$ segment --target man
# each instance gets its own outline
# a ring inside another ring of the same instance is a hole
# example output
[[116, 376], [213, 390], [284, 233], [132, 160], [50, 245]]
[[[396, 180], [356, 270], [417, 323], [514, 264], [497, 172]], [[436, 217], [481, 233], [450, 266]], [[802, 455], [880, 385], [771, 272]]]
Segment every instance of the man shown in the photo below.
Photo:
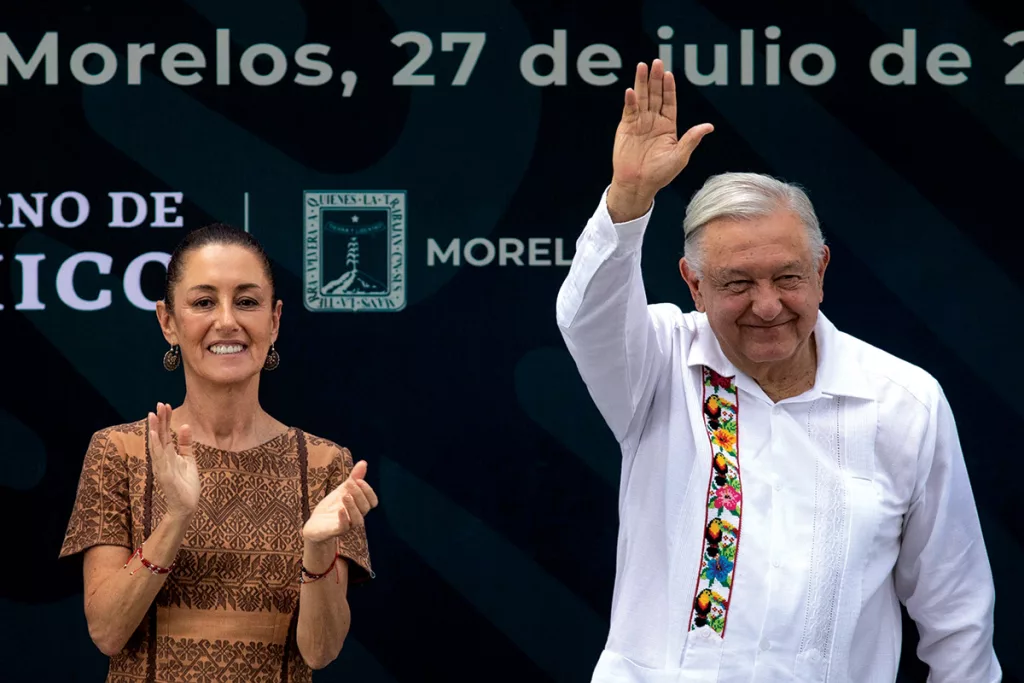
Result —
[[676, 139], [676, 91], [673, 76], [657, 61], [638, 65], [634, 88], [628, 88], [613, 151], [613, 179], [577, 244], [576, 255], [557, 299], [557, 322], [591, 395], [621, 446], [620, 529], [610, 634], [593, 676], [595, 683], [708, 683], [804, 681], [867, 683], [894, 682], [901, 651], [901, 600], [920, 630], [919, 657], [931, 668], [931, 683], [993, 683], [1003, 675], [992, 646], [994, 591], [986, 550], [951, 410], [938, 382], [923, 370], [839, 331], [818, 311], [829, 253], [810, 202], [800, 189], [757, 174], [726, 174], [711, 178], [692, 199], [684, 221], [685, 249], [679, 268], [698, 310], [686, 314], [669, 304], [647, 305], [641, 273], [641, 243], [657, 192], [681, 172], [710, 125], [698, 125]]

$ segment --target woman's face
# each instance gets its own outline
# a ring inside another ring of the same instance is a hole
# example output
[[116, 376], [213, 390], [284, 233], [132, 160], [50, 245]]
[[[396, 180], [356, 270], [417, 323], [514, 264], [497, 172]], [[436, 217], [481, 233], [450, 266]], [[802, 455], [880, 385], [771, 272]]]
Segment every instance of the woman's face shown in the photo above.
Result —
[[282, 303], [272, 304], [272, 290], [259, 257], [243, 246], [211, 244], [188, 252], [184, 259], [181, 278], [173, 290], [173, 316], [160, 301], [157, 310], [165, 337], [170, 344], [179, 344], [185, 368], [196, 376], [217, 384], [235, 384], [243, 382], [260, 373], [270, 346], [277, 339]]

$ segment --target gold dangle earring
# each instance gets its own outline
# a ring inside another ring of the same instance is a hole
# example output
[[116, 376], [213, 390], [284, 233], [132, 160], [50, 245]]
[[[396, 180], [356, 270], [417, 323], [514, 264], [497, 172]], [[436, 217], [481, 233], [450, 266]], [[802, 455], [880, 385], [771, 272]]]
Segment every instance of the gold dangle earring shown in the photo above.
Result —
[[276, 350], [273, 342], [270, 346], [263, 368], [265, 371], [273, 371], [280, 365], [280, 355]]
[[166, 371], [172, 372], [179, 367], [181, 360], [180, 348], [178, 345], [174, 345], [164, 354], [163, 361], [163, 365]]

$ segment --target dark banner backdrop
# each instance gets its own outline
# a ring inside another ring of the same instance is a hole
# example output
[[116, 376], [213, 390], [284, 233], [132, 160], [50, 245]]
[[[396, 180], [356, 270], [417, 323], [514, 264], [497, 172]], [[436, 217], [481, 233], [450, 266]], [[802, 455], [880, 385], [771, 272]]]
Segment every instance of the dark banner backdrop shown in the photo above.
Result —
[[[997, 583], [996, 647], [1009, 681], [1024, 674], [1015, 617], [1024, 608], [1018, 574], [1024, 528], [1015, 482], [1023, 475], [1015, 437], [1024, 417], [1019, 203], [1024, 139], [1024, 8], [997, 0], [844, 0], [816, 4], [653, 0], [641, 3], [355, 0], [158, 1], [5, 2], [0, 10], [0, 305], [0, 436], [0, 508], [7, 548], [0, 566], [0, 651], [4, 681], [102, 681], [107, 661], [89, 640], [83, 613], [81, 559], [57, 560], [89, 436], [99, 428], [140, 418], [159, 401], [180, 402], [183, 380], [160, 366], [165, 347], [153, 311], [168, 254], [188, 230], [218, 219], [247, 227], [269, 249], [284, 302], [279, 369], [262, 380], [262, 401], [275, 417], [346, 445], [365, 460], [383, 503], [367, 520], [376, 581], [352, 589], [353, 626], [342, 656], [315, 679], [399, 683], [427, 681], [587, 681], [604, 642], [614, 573], [619, 454], [558, 336], [553, 304], [579, 234], [609, 180], [612, 136], [636, 61], [670, 57], [680, 85], [681, 124], [714, 123], [687, 170], [659, 196], [643, 253], [648, 298], [693, 307], [677, 271], [684, 203], [709, 174], [730, 170], [765, 171], [805, 185], [818, 209], [833, 255], [823, 309], [839, 327], [926, 368], [942, 382], [956, 414]], [[906, 623], [902, 681], [926, 680], [913, 652], [917, 632]]]

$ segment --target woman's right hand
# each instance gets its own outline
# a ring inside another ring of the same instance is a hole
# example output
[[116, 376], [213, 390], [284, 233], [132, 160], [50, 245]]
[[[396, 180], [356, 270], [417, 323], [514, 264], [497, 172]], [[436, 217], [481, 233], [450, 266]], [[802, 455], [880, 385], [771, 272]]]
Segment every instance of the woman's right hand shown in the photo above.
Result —
[[189, 425], [182, 425], [178, 431], [178, 444], [176, 449], [170, 430], [171, 406], [158, 402], [156, 414], [149, 413], [148, 421], [154, 477], [167, 505], [167, 514], [189, 518], [195, 511], [198, 505], [201, 487], [197, 465], [192, 452], [191, 431]]

